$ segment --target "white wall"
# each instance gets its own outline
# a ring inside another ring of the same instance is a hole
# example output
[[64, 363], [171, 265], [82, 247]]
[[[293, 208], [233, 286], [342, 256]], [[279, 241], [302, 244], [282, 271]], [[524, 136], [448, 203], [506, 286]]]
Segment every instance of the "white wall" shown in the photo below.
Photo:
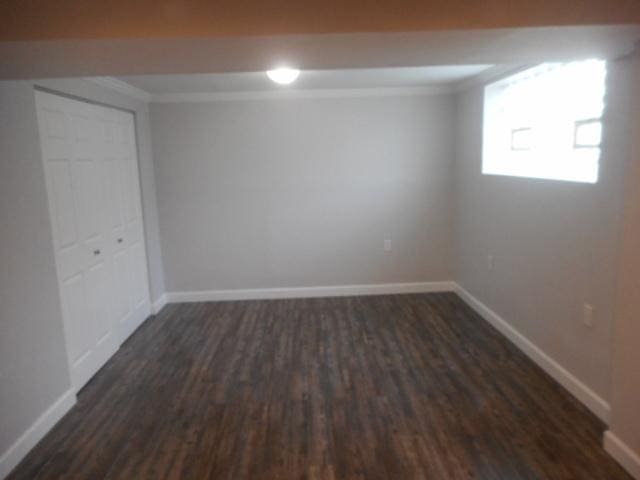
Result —
[[640, 44], [633, 58], [633, 77], [631, 137], [632, 143], [625, 173], [625, 190], [618, 266], [616, 308], [613, 350], [612, 414], [610, 429], [605, 438], [605, 447], [616, 459], [640, 480], [640, 473], [640, 279], [640, 88]]
[[[59, 405], [39, 420], [40, 416], [69, 390], [70, 386], [55, 266], [55, 261], [40, 146], [33, 88], [34, 84], [135, 111], [138, 130], [143, 202], [152, 294], [152, 299], [165, 292], [158, 235], [154, 179], [147, 105], [128, 98], [87, 81], [76, 79], [70, 80], [0, 82], [0, 382], [0, 478], [25, 451], [24, 447], [46, 431], [47, 422], [51, 420], [73, 401], [73, 395], [64, 397], [63, 407]], [[35, 423], [35, 430], [29, 430]]]
[[[623, 173], [628, 137], [629, 61], [617, 61], [609, 64], [607, 103], [600, 175], [597, 185], [486, 175], [481, 174], [483, 87], [476, 87], [459, 95], [455, 186], [456, 198], [454, 235], [456, 240], [456, 280], [460, 285], [497, 314], [586, 386], [605, 407], [610, 397], [612, 329], [615, 293], [616, 254]], [[591, 329], [582, 324], [582, 307], [585, 302], [595, 306], [595, 323]], [[495, 257], [494, 269], [488, 267], [488, 255]]]
[[[41, 414], [70, 388], [52, 242], [47, 205], [44, 172], [41, 159], [33, 93], [30, 85], [24, 82], [0, 82], [0, 230], [0, 382], [0, 457]], [[0, 463], [0, 479], [3, 467]]]
[[[451, 235], [453, 99], [450, 95], [388, 97], [263, 100], [197, 103], [152, 104], [151, 111], [160, 226], [167, 290], [173, 292], [258, 288], [319, 286], [451, 280], [452, 274], [452, 240]], [[383, 239], [390, 233], [394, 252], [383, 252]]]

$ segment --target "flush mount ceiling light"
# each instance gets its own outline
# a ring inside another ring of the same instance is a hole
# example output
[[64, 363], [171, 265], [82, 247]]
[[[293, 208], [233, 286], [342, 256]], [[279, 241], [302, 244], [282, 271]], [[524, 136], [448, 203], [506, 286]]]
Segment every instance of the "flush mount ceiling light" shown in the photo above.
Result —
[[300, 74], [300, 70], [289, 68], [276, 68], [278, 69], [268, 70], [266, 73], [269, 78], [276, 83], [284, 85], [290, 84], [296, 80]]

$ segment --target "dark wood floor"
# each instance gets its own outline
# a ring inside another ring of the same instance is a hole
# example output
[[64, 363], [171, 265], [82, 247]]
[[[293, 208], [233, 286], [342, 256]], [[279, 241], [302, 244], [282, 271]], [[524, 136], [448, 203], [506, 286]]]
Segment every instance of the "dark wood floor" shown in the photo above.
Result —
[[200, 479], [425, 479], [434, 480], [481, 479], [518, 480], [522, 479], [603, 480], [630, 479], [600, 447], [603, 424], [465, 305], [454, 293], [370, 297], [206, 303], [171, 305], [143, 325], [80, 394], [78, 404], [23, 461], [9, 479]]

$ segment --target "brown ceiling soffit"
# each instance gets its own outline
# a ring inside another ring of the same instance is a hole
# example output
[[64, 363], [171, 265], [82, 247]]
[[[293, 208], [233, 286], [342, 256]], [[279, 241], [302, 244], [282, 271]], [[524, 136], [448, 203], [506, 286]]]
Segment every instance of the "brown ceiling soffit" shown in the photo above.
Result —
[[368, 0], [106, 0], [0, 0], [0, 41], [137, 38], [174, 38], [306, 34], [471, 29], [574, 25], [619, 24], [640, 24], [640, 0]]

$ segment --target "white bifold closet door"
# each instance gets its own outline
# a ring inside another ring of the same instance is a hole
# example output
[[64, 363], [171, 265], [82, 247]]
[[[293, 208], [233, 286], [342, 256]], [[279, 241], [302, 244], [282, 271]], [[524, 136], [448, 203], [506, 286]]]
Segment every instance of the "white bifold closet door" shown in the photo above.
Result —
[[69, 363], [73, 386], [78, 390], [98, 371], [127, 337], [150, 315], [150, 305], [138, 167], [134, 117], [132, 113], [80, 101], [36, 90], [36, 102], [53, 235], [57, 270]]

